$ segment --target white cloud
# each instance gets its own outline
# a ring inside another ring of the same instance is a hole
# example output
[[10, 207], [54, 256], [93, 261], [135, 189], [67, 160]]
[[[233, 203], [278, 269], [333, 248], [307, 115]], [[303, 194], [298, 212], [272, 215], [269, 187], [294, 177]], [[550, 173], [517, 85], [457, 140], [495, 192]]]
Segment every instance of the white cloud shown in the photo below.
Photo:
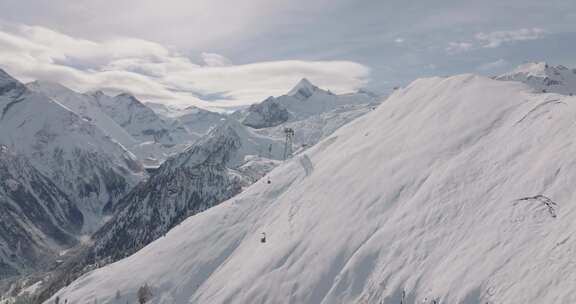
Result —
[[[100, 41], [78, 39], [46, 28], [20, 25], [9, 27], [0, 27], [0, 66], [21, 80], [26, 81], [39, 79], [59, 82], [76, 90], [83, 91], [103, 88], [115, 92], [130, 92], [145, 100], [178, 104], [193, 104], [206, 107], [222, 107], [243, 105], [260, 101], [271, 95], [279, 95], [285, 93], [302, 77], [307, 77], [318, 85], [336, 92], [352, 91], [365, 85], [371, 72], [368, 68], [358, 63], [347, 61], [311, 61], [289, 60], [236, 65], [222, 55], [211, 53], [201, 53], [202, 61], [199, 65], [178, 51], [150, 41], [131, 38], [118, 38]], [[222, 96], [222, 100], [207, 102], [198, 98], [204, 95]]]
[[477, 66], [477, 70], [486, 72], [495, 70], [509, 66], [510, 64], [509, 62], [503, 59], [498, 59], [498, 60], [491, 62], [486, 63], [481, 65], [478, 67]]
[[446, 51], [453, 54], [469, 51], [473, 49], [473, 44], [466, 42], [449, 42]]
[[73, 36], [78, 35], [92, 39], [111, 38], [110, 34], [128, 37], [136, 37], [196, 49], [229, 47], [266, 32], [272, 31], [276, 23], [286, 17], [286, 14], [299, 13], [305, 16], [325, 11], [323, 4], [335, 2], [332, 0], [315, 0], [311, 1], [297, 0], [245, 0], [239, 1], [217, 0], [171, 0], [166, 3], [155, 0], [83, 0], [79, 1], [61, 0], [18, 0], [16, 1], [0, 1], [0, 18], [10, 22], [23, 23], [32, 23], [61, 31]]
[[476, 39], [482, 43], [484, 48], [496, 48], [500, 46], [505, 43], [519, 41], [533, 40], [542, 38], [546, 32], [540, 28], [525, 28], [523, 29], [514, 30], [508, 31], [495, 31], [486, 33], [482, 32], [475, 35]]
[[219, 54], [211, 53], [207, 53], [205, 52], [201, 54], [201, 56], [204, 62], [207, 66], [219, 67], [232, 65], [232, 62], [227, 58]]

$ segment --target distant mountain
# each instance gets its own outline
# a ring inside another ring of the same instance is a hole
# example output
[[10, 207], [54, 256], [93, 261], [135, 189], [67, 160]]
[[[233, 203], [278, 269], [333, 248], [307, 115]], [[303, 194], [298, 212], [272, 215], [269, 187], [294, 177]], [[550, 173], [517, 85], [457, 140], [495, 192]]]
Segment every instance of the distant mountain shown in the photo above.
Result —
[[372, 95], [363, 92], [339, 95], [334, 94], [329, 91], [321, 89], [314, 85], [306, 79], [302, 79], [298, 84], [285, 95], [278, 97], [269, 97], [263, 102], [251, 105], [248, 109], [242, 110], [235, 114], [245, 125], [255, 128], [264, 128], [273, 127], [289, 121], [298, 121], [316, 115], [329, 112], [341, 107], [345, 107], [355, 105], [368, 104], [376, 101], [378, 99]]
[[151, 109], [157, 114], [164, 118], [170, 118], [176, 116], [177, 116], [180, 111], [178, 108], [161, 103], [156, 102], [152, 102], [146, 101], [144, 104]]
[[138, 143], [130, 149], [140, 158], [157, 163], [161, 163], [171, 155], [178, 153], [184, 150], [197, 136], [191, 133], [177, 120], [173, 120], [165, 119], [151, 109], [135, 97], [128, 94], [120, 94], [116, 96], [109, 96], [100, 91], [88, 94], [95, 99], [96, 103], [102, 110], [105, 113], [128, 132]]
[[[291, 150], [299, 152], [310, 147], [331, 134], [340, 127], [374, 109], [378, 104], [376, 98], [364, 94], [336, 95], [313, 86], [304, 79], [289, 94], [289, 102], [306, 101], [318, 103], [326, 102], [323, 97], [335, 98], [330, 106], [325, 106], [326, 113], [315, 108], [316, 114], [300, 114], [301, 120], [288, 121], [274, 127], [254, 129], [225, 116], [193, 107], [184, 110], [185, 114], [178, 117], [183, 123], [195, 130], [201, 130], [204, 126], [206, 133], [186, 151], [167, 160], [149, 180], [134, 189], [116, 205], [112, 212], [118, 215], [94, 235], [96, 243], [94, 252], [100, 259], [110, 257], [115, 260], [131, 253], [161, 236], [177, 224], [189, 216], [205, 210], [240, 192], [242, 188], [251, 185], [279, 164], [279, 160], [283, 160], [285, 145], [285, 128], [294, 128], [295, 134]], [[275, 100], [271, 100], [271, 104], [277, 104]]]
[[297, 153], [312, 147], [323, 139], [329, 136], [341, 127], [375, 109], [379, 104], [380, 99], [374, 99], [374, 103], [345, 106], [340, 107], [330, 111], [311, 116], [301, 120], [289, 121], [273, 127], [255, 129], [254, 132], [267, 137], [276, 138], [285, 138], [285, 129], [289, 128], [294, 131], [293, 144], [294, 142], [293, 150]]
[[561, 65], [554, 66], [544, 62], [535, 62], [521, 65], [511, 72], [497, 77], [494, 79], [509, 81], [518, 81], [526, 84], [540, 92], [549, 92], [567, 95], [572, 95], [576, 94], [576, 69], [571, 69]]
[[4, 146], [0, 146], [0, 280], [41, 268], [54, 260], [60, 252], [76, 244], [78, 236], [83, 224], [83, 215], [71, 199], [49, 179], [31, 165], [29, 161], [24, 156], [13, 153]]
[[142, 167], [134, 156], [94, 124], [90, 119], [84, 118], [71, 111], [61, 104], [39, 93], [32, 91], [0, 69], [0, 144], [4, 145], [17, 154], [26, 157], [34, 167], [66, 193], [67, 197], [81, 210], [84, 217], [84, 231], [90, 231], [100, 226], [103, 218], [102, 212], [105, 206], [111, 207], [139, 181], [143, 178]]
[[210, 129], [220, 124], [227, 119], [227, 115], [222, 114], [202, 109], [194, 106], [191, 106], [184, 109], [182, 109], [180, 114], [175, 118], [179, 121], [189, 130], [189, 132], [199, 137], [203, 135], [207, 134]]
[[[178, 121], [192, 134], [199, 137], [188, 149], [181, 153], [168, 158], [148, 179], [134, 188], [117, 203], [105, 211], [114, 215], [104, 226], [93, 235], [94, 246], [76, 259], [80, 262], [62, 271], [46, 284], [42, 297], [50, 294], [65, 282], [83, 273], [87, 264], [99, 265], [125, 257], [164, 235], [169, 230], [188, 217], [206, 210], [239, 193], [245, 188], [256, 182], [282, 162], [286, 141], [284, 128], [294, 128], [295, 134], [290, 150], [298, 153], [309, 148], [345, 124], [374, 109], [380, 101], [373, 96], [362, 93], [358, 94], [336, 95], [313, 86], [304, 80], [290, 94], [279, 99], [289, 104], [290, 118], [256, 129], [248, 126], [244, 117], [251, 114], [242, 110], [232, 115], [225, 115], [191, 107], [179, 110], [178, 114], [172, 113], [166, 121]], [[310, 111], [305, 112], [293, 103], [310, 102]], [[284, 107], [275, 97], [270, 100], [273, 110], [276, 105]], [[262, 183], [273, 183], [265, 179]], [[111, 98], [100, 94], [101, 98]]]
[[189, 216], [207, 209], [239, 193], [241, 189], [255, 182], [275, 166], [275, 159], [280, 159], [282, 152], [282, 142], [256, 135], [236, 121], [227, 120], [196, 142], [186, 151], [166, 161], [150, 179], [136, 187], [115, 206], [113, 211], [117, 215], [94, 235], [96, 247], [94, 252], [100, 259], [110, 257], [114, 260], [131, 253], [163, 235], [170, 229]]
[[121, 94], [117, 96], [109, 96], [100, 91], [84, 94], [76, 92], [59, 84], [43, 81], [36, 81], [26, 85], [29, 89], [49, 97], [71, 111], [94, 124], [106, 134], [121, 144], [128, 150], [133, 153], [142, 161], [154, 163], [162, 163], [168, 156], [183, 151], [197, 136], [192, 134], [177, 120], [164, 119], [134, 97], [126, 94]]
[[170, 125], [163, 121], [161, 117], [135, 97], [126, 93], [111, 97], [99, 91], [91, 94], [96, 100], [101, 109], [113, 119], [121, 126], [125, 128], [132, 136], [142, 142], [149, 141], [166, 144], [175, 144], [187, 137], [186, 130], [182, 128], [173, 129]]
[[264, 128], [277, 126], [288, 121], [292, 116], [285, 106], [280, 103], [273, 97], [269, 97], [269, 98], [260, 103], [251, 105], [247, 110], [247, 114], [242, 123], [249, 127], [258, 128]]
[[44, 95], [52, 99], [71, 111], [75, 113], [84, 119], [89, 121], [106, 133], [108, 136], [117, 141], [130, 151], [138, 142], [128, 132], [106, 113], [92, 96], [76, 92], [59, 84], [45, 81], [35, 81], [26, 85], [30, 90]]

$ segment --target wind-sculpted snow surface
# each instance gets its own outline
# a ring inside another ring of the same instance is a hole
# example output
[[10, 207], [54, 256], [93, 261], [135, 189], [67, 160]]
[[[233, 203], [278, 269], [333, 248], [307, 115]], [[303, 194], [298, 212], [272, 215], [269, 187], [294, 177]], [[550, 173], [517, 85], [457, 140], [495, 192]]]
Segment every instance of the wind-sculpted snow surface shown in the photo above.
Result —
[[[533, 94], [531, 89], [520, 83], [498, 81], [472, 75], [461, 75], [448, 78], [419, 79], [406, 88], [398, 90], [376, 110], [352, 122], [306, 152], [309, 161], [295, 157], [267, 175], [271, 183], [259, 182], [232, 199], [186, 220], [167, 234], [130, 257], [85, 275], [56, 294], [72, 303], [116, 303], [135, 302], [135, 292], [147, 282], [155, 295], [149, 303], [299, 303], [307, 304], [366, 303], [576, 303], [576, 247], [575, 222], [576, 147], [571, 139], [575, 136], [576, 98], [551, 94]], [[564, 104], [551, 106], [545, 114], [527, 114], [553, 99], [560, 99]], [[541, 196], [554, 202], [554, 217], [550, 212]], [[261, 233], [266, 233], [266, 242], [260, 242]]]

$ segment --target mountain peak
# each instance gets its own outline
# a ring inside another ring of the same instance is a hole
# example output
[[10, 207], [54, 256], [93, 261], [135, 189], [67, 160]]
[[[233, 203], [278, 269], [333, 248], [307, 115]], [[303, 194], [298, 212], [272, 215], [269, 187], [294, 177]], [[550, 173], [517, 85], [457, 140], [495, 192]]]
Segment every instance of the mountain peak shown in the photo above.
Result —
[[133, 95], [129, 93], [120, 93], [113, 98], [118, 101], [127, 102], [129, 105], [143, 108], [147, 108], [147, 106]]
[[519, 81], [524, 83], [540, 92], [551, 92], [568, 95], [574, 95], [576, 92], [576, 69], [571, 69], [561, 65], [555, 66], [549, 64], [545, 62], [533, 62], [529, 63], [526, 63], [519, 66], [510, 72], [494, 78], [498, 80], [515, 81]]
[[296, 97], [301, 99], [305, 99], [313, 95], [315, 91], [320, 91], [321, 89], [311, 83], [307, 78], [302, 78], [297, 84], [294, 88], [287, 93], [288, 96], [291, 96]]
[[6, 84], [18, 82], [18, 81], [2, 69], [0, 69], [0, 86], [4, 86]]
[[302, 78], [297, 85], [297, 86], [314, 87], [316, 87], [306, 78]]
[[530, 63], [525, 63], [520, 65], [511, 72], [511, 74], [525, 74], [534, 76], [539, 77], [546, 77], [547, 73], [550, 69], [555, 69], [547, 63], [545, 62], [528, 62]]
[[96, 91], [91, 91], [84, 93], [87, 95], [89, 95], [93, 97], [99, 98], [104, 96], [108, 96], [101, 90], [94, 90]]
[[562, 65], [555, 66], [547, 63], [548, 62], [530, 62], [522, 64], [517, 67], [511, 72], [505, 75], [523, 74], [528, 76], [541, 77], [553, 76], [557, 76], [562, 73], [566, 72], [570, 72], [570, 69]]
[[17, 92], [14, 94], [20, 94], [26, 90], [25, 86], [6, 72], [4, 70], [0, 69], [0, 95], [1, 95], [8, 92]]

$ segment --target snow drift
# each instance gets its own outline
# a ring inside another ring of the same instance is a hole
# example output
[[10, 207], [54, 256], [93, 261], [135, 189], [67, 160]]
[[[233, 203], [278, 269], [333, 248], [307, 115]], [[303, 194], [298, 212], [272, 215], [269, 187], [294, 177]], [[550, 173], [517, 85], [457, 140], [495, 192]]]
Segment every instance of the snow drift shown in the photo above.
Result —
[[[150, 303], [403, 303], [555, 303], [576, 303], [576, 247], [575, 222], [576, 147], [572, 139], [576, 134], [576, 98], [552, 94], [534, 94], [530, 88], [520, 83], [498, 81], [472, 75], [461, 75], [448, 78], [421, 79], [397, 91], [377, 109], [340, 129], [311, 149], [272, 171], [268, 176], [272, 183], [259, 182], [229, 201], [190, 218], [132, 256], [81, 277], [56, 295], [73, 303], [117, 303], [134, 302], [138, 287], [149, 284], [154, 295]], [[260, 243], [261, 233], [266, 233], [266, 243]]]

